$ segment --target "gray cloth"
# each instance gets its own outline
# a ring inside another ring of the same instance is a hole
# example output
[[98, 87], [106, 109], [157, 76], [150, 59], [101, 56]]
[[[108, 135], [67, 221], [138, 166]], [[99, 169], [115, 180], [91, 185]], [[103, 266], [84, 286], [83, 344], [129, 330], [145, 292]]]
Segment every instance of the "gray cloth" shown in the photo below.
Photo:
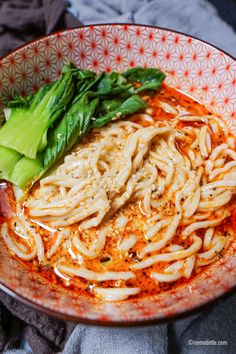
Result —
[[[226, 300], [219, 301], [215, 306], [211, 306], [206, 310], [188, 318], [162, 325], [156, 325], [139, 328], [108, 328], [80, 325], [76, 326], [65, 346], [63, 354], [119, 354], [123, 353], [140, 354], [206, 354], [232, 354], [236, 352], [235, 320], [236, 316], [236, 297], [232, 296]], [[206, 40], [218, 46], [236, 56], [236, 36], [232, 28], [221, 19], [212, 5], [202, 0], [155, 0], [151, 1], [143, 0], [69, 0], [72, 4], [71, 10], [83, 23], [132, 22], [162, 26], [185, 32]], [[30, 347], [21, 350], [7, 351], [7, 354], [30, 354]], [[220, 346], [219, 341], [223, 341]]]
[[236, 350], [235, 323], [236, 315], [236, 296], [232, 296], [226, 300], [219, 301], [215, 306], [211, 306], [206, 310], [190, 317], [173, 322], [167, 325], [156, 325], [137, 328], [106, 328], [90, 326], [77, 325], [71, 335], [62, 354], [75, 354], [79, 353], [84, 354], [121, 354], [125, 353], [136, 354], [220, 354], [234, 354]]
[[9, 52], [19, 46], [38, 37], [66, 27], [74, 27], [80, 24], [78, 20], [70, 13], [66, 11], [68, 5], [67, 1], [61, 0], [0, 0], [0, 56], [6, 55]]
[[221, 19], [214, 6], [206, 1], [202, 0], [110, 0], [70, 0], [72, 7], [71, 11], [77, 16], [82, 23], [87, 24], [91, 23], [122, 22], [131, 22], [144, 24], [155, 25], [168, 28], [187, 33], [209, 42], [230, 53], [231, 55], [236, 56], [236, 36], [233, 28]]

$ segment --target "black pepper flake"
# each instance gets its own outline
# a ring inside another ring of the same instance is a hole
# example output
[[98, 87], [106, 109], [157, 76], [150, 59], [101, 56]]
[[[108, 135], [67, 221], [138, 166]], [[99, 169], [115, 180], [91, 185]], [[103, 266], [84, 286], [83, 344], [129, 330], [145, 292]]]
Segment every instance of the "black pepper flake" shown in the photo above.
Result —
[[105, 256], [101, 258], [100, 261], [102, 263], [104, 263], [110, 261], [111, 258], [109, 256]]
[[130, 255], [132, 258], [136, 257], [137, 253], [134, 251], [135, 252], [131, 252]]

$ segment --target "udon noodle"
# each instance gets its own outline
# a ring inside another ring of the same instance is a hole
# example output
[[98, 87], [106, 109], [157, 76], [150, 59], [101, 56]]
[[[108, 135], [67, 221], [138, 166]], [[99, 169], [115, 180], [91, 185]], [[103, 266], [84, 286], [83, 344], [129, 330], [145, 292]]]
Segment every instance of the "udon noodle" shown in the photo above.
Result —
[[123, 300], [129, 297], [147, 293], [148, 285], [154, 293], [160, 291], [163, 285], [190, 278], [194, 274], [202, 267], [215, 261], [229, 245], [234, 236], [234, 231], [230, 219], [234, 204], [233, 196], [236, 190], [236, 160], [235, 139], [221, 119], [211, 114], [193, 114], [170, 103], [159, 101], [159, 108], [171, 115], [171, 119], [155, 119], [151, 104], [146, 113], [133, 115], [128, 119], [112, 123], [101, 130], [93, 131], [65, 157], [64, 162], [53, 172], [44, 178], [40, 182], [27, 197], [23, 204], [17, 204], [17, 216], [2, 226], [2, 235], [6, 243], [14, 254], [25, 261], [37, 262], [42, 267], [53, 269], [58, 278], [69, 287], [74, 281], [78, 289], [83, 289], [106, 300]]

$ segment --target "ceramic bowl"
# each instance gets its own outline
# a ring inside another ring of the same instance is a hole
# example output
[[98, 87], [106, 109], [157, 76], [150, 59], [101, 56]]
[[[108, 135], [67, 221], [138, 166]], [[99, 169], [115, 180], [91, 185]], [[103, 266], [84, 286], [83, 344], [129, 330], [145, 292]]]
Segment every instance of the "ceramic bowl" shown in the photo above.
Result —
[[[98, 71], [110, 71], [114, 69], [120, 71], [136, 65], [158, 67], [167, 73], [167, 82], [176, 88], [192, 96], [223, 117], [233, 131], [236, 132], [236, 63], [234, 59], [222, 51], [202, 41], [184, 34], [165, 29], [149, 26], [125, 24], [107, 24], [103, 25], [88, 26], [62, 31], [42, 38], [19, 48], [12, 53], [0, 60], [0, 102], [3, 106], [9, 99], [17, 93], [25, 95], [38, 89], [42, 84], [58, 78], [64, 64], [70, 60], [82, 68]], [[98, 299], [79, 296], [75, 293], [50, 283], [35, 273], [31, 272], [22, 264], [11, 258], [4, 244], [0, 240], [0, 287], [7, 292], [21, 301], [30, 305], [50, 315], [64, 319], [97, 324], [122, 325], [158, 322], [182, 315], [192, 310], [197, 309], [233, 289], [236, 285], [236, 241], [232, 243], [225, 256], [206, 268], [200, 275], [196, 276], [186, 283], [170, 291], [154, 296], [137, 300], [129, 300], [121, 302], [104, 302]]]

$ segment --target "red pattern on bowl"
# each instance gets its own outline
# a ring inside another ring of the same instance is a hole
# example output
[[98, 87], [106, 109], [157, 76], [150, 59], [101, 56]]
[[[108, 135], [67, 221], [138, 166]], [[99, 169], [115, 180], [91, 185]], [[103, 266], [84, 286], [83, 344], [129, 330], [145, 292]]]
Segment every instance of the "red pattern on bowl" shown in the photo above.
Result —
[[[35, 90], [45, 82], [50, 82], [58, 77], [64, 64], [69, 60], [84, 68], [99, 71], [123, 70], [136, 65], [147, 66], [155, 66], [163, 70], [168, 74], [167, 79], [168, 83], [201, 101], [214, 111], [222, 116], [232, 130], [236, 132], [236, 61], [228, 55], [206, 43], [183, 34], [159, 28], [139, 25], [108, 25], [87, 26], [60, 32], [47, 36], [23, 46], [7, 56], [0, 61], [0, 104], [2, 105], [17, 92], [24, 95]], [[189, 282], [171, 291], [144, 299], [110, 303], [106, 303], [96, 298], [88, 298], [49, 283], [35, 273], [31, 272], [10, 256], [1, 239], [0, 241], [0, 287], [21, 300], [43, 311], [58, 317], [83, 322], [89, 322], [103, 324], [135, 324], [154, 321], [161, 321], [197, 308], [220, 296], [236, 286], [236, 241], [232, 243], [225, 256], [209, 267]]]

